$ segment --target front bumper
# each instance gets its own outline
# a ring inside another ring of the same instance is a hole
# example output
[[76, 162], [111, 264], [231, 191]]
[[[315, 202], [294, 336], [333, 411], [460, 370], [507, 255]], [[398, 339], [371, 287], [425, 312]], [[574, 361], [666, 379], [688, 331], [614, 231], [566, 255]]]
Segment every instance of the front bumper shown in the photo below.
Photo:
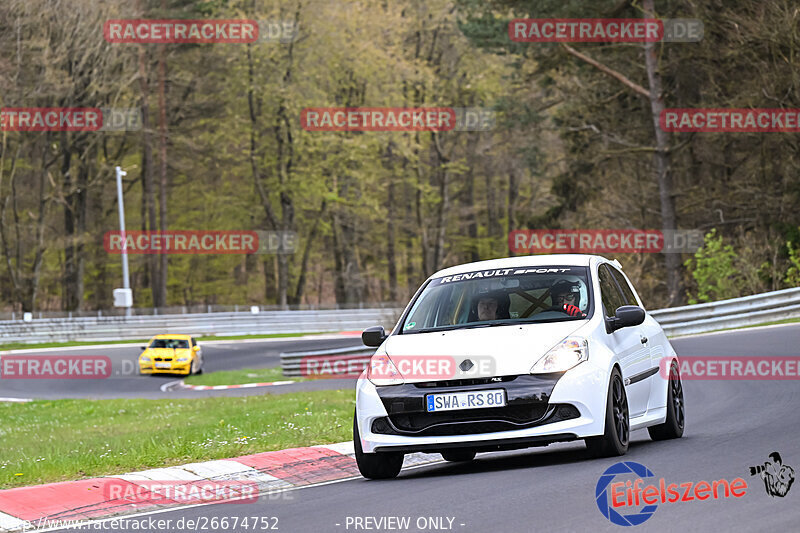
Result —
[[146, 363], [148, 362], [139, 362], [139, 369], [141, 374], [166, 374], [189, 373], [191, 366], [191, 360], [184, 362], [179, 362], [175, 361], [171, 362], [170, 368], [156, 368], [154, 362]]
[[[450, 448], [470, 448], [480, 451], [521, 448], [577, 439], [603, 434], [607, 382], [605, 372], [585, 362], [562, 374], [507, 376], [500, 381], [477, 383], [459, 383], [411, 384], [377, 387], [362, 377], [357, 385], [356, 410], [362, 448], [365, 453], [389, 451], [435, 451]], [[425, 395], [434, 393], [478, 390], [483, 389], [505, 389], [507, 401], [507, 407], [426, 413]]]

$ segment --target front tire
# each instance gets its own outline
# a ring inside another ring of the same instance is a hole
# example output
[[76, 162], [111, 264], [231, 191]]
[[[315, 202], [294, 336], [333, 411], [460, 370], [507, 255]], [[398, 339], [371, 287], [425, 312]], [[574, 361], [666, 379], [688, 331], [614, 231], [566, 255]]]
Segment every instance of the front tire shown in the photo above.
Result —
[[360, 440], [360, 436], [356, 417], [354, 415], [353, 428], [353, 436], [356, 462], [360, 473], [364, 477], [368, 479], [388, 479], [395, 478], [399, 473], [403, 465], [404, 454], [399, 452], [373, 453], [368, 454], [363, 452]]
[[621, 375], [618, 369], [614, 368], [612, 372], [608, 391], [604, 435], [585, 439], [587, 448], [594, 457], [610, 457], [623, 455], [628, 451], [630, 428], [627, 398]]
[[452, 450], [442, 451], [441, 455], [444, 460], [450, 462], [468, 462], [473, 460], [476, 456], [476, 452], [472, 450], [468, 449], [454, 449]]
[[678, 438], [682, 437], [685, 424], [685, 407], [681, 381], [677, 361], [672, 361], [670, 368], [666, 409], [667, 413], [665, 422], [659, 425], [648, 427], [648, 432], [652, 440], [657, 441]]

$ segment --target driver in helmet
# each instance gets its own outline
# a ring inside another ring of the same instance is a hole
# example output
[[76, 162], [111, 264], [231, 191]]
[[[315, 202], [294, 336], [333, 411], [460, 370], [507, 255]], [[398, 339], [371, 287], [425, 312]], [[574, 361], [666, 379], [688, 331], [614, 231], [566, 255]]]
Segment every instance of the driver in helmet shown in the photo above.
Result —
[[573, 282], [566, 280], [559, 280], [550, 288], [550, 294], [553, 305], [549, 310], [563, 312], [571, 316], [577, 316], [584, 317], [587, 315], [580, 310], [580, 284], [577, 282]]

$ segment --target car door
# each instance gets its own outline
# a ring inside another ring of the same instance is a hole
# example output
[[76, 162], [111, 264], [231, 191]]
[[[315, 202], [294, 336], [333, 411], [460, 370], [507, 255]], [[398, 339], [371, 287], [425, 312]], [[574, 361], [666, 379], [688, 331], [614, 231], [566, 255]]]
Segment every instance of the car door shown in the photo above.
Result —
[[[638, 328], [650, 355], [650, 366], [648, 370], [649, 376], [645, 379], [650, 382], [651, 392], [651, 400], [648, 408], [663, 407], [664, 399], [656, 401], [662, 405], [653, 404], [653, 401], [665, 395], [659, 394], [657, 388], [663, 389], [663, 383], [657, 375], [661, 359], [669, 353], [667, 338], [658, 322], [647, 313], [644, 321]], [[625, 299], [628, 305], [637, 305], [644, 308], [628, 279], [617, 269], [611, 268], [613, 274], [621, 288]]]
[[[618, 356], [626, 389], [630, 418], [642, 415], [646, 412], [650, 394], [650, 380], [647, 374], [650, 364], [650, 352], [637, 326], [623, 328], [607, 334], [607, 344]], [[611, 267], [606, 264], [601, 264], [598, 268], [598, 277], [601, 294], [602, 307], [605, 317], [609, 318], [614, 316], [617, 308], [626, 304], [626, 299], [613, 275]]]

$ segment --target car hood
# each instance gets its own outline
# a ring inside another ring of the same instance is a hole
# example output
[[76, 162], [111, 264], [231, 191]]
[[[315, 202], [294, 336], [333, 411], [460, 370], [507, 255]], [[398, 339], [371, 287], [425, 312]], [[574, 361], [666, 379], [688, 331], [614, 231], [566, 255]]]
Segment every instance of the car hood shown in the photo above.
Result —
[[146, 355], [152, 357], [184, 357], [189, 355], [190, 350], [183, 348], [179, 349], [165, 348], [149, 348], [141, 355]]
[[[517, 375], [529, 373], [534, 363], [558, 343], [585, 325], [585, 320], [532, 324], [484, 327], [436, 332], [392, 335], [385, 341], [384, 348], [407, 382], [417, 382], [444, 379]], [[403, 372], [414, 365], [402, 367], [399, 361], [406, 359], [416, 361], [430, 358], [445, 362], [449, 356], [454, 358], [456, 368], [464, 359], [469, 358], [477, 365], [481, 361], [490, 361], [481, 365], [480, 375], [477, 366], [470, 374], [456, 369], [455, 375], [449, 376], [424, 372]]]

